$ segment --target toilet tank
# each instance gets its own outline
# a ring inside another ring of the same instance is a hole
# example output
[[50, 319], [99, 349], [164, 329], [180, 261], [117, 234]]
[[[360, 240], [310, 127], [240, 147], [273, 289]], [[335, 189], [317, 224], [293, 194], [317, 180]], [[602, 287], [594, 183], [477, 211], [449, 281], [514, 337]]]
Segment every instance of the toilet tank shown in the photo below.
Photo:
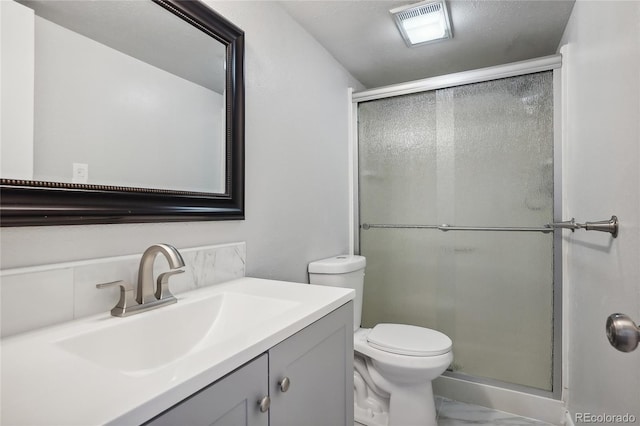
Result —
[[366, 260], [364, 256], [350, 255], [342, 255], [311, 262], [308, 267], [310, 285], [311, 284], [355, 289], [354, 308], [354, 331], [360, 328], [362, 308], [364, 276], [364, 271], [366, 264]]

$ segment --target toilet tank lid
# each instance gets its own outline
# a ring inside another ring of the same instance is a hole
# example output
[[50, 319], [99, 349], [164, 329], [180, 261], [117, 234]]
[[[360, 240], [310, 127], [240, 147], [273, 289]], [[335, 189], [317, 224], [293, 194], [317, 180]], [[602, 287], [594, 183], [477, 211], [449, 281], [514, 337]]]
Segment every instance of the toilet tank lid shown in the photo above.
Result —
[[308, 268], [308, 273], [327, 274], [337, 274], [353, 272], [365, 268], [366, 264], [366, 258], [358, 255], [341, 255], [316, 261], [309, 263]]

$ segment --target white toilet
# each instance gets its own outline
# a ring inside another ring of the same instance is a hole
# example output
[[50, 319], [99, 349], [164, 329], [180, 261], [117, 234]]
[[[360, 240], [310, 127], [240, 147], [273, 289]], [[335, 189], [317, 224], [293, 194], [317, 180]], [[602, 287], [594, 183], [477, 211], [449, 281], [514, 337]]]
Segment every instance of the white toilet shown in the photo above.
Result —
[[354, 406], [355, 421], [370, 426], [436, 426], [436, 415], [431, 382], [445, 371], [453, 359], [451, 339], [442, 333], [426, 328], [402, 324], [379, 324], [371, 329], [360, 329], [363, 295], [364, 273], [366, 262], [365, 257], [344, 255], [321, 260], [310, 263], [308, 269], [311, 284], [350, 288], [355, 289], [354, 310]]

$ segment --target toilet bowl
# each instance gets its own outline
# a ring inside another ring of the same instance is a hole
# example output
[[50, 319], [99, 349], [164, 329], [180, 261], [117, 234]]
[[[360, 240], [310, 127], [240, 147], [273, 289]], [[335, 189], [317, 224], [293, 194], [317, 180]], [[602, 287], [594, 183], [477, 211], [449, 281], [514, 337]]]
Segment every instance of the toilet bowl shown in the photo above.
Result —
[[[388, 403], [387, 426], [414, 425], [436, 425], [436, 415], [432, 389], [432, 380], [441, 375], [452, 362], [451, 340], [445, 335], [434, 330], [402, 324], [378, 324], [372, 329], [359, 329], [354, 334], [354, 350], [356, 354], [364, 357], [368, 372], [375, 387], [387, 395]], [[356, 421], [372, 426], [384, 424], [370, 421], [374, 416], [356, 409]], [[399, 341], [406, 331], [413, 337], [421, 336], [422, 340], [407, 340], [408, 344], [403, 346]], [[418, 353], [411, 344], [418, 342], [423, 343], [422, 352]], [[378, 332], [382, 329], [387, 333], [397, 333], [379, 337]], [[370, 339], [373, 333], [375, 339]], [[388, 342], [389, 347], [383, 347]]]
[[354, 310], [354, 411], [355, 421], [370, 426], [436, 426], [436, 414], [431, 381], [442, 374], [453, 360], [451, 340], [443, 333], [423, 327], [403, 324], [379, 324], [369, 329], [361, 328], [362, 295], [366, 260], [361, 256], [339, 256], [309, 263], [309, 278], [311, 284], [328, 285], [355, 289]]

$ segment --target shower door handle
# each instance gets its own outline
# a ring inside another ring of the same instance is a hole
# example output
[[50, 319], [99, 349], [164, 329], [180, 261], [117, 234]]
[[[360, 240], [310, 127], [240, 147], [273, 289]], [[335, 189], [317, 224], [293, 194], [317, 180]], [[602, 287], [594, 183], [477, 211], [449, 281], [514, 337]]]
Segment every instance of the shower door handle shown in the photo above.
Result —
[[632, 319], [624, 314], [616, 313], [608, 316], [606, 323], [606, 333], [609, 341], [612, 346], [622, 352], [631, 352], [635, 350], [640, 340], [640, 329]]

